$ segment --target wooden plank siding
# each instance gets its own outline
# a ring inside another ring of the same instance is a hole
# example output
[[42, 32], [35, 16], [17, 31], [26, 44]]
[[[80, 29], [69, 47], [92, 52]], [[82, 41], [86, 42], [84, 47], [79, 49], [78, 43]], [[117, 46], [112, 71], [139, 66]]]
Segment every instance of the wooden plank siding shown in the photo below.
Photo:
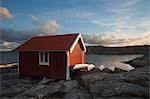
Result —
[[39, 65], [39, 53], [37, 52], [19, 52], [19, 71], [20, 75], [28, 75], [35, 76], [44, 77], [48, 77], [58, 79], [65, 79], [65, 71], [67, 63], [66, 57], [67, 57], [65, 52], [50, 52], [49, 55], [49, 66], [45, 65]]
[[75, 47], [72, 53], [70, 53], [70, 66], [74, 66], [76, 64], [81, 64], [85, 63], [85, 53], [82, 49], [81, 46], [82, 45], [78, 42]]

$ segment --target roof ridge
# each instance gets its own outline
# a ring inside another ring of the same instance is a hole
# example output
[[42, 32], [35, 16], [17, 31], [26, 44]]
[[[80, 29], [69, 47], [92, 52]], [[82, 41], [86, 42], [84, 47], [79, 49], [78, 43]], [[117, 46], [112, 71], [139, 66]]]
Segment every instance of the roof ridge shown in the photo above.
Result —
[[79, 35], [81, 33], [72, 33], [68, 34], [62, 34], [50, 35], [37, 36], [31, 37], [33, 38], [37, 38], [50, 37], [61, 36], [74, 35]]
[[46, 50], [69, 50], [71, 44], [73, 44], [75, 39], [79, 37], [79, 35], [82, 35], [79, 33], [73, 33], [71, 34], [65, 34], [57, 35], [41, 36], [37, 36], [33, 37], [22, 44], [15, 49], [18, 51], [31, 51]]

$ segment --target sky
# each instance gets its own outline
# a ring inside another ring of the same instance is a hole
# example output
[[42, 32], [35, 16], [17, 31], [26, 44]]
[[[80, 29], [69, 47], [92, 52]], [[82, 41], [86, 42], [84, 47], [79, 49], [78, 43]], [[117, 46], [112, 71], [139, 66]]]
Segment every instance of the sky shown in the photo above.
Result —
[[19, 45], [22, 42], [28, 39], [33, 36], [49, 35], [56, 34], [79, 33], [81, 33], [87, 45], [88, 44], [96, 44], [106, 46], [119, 46], [142, 45], [150, 45], [150, 0], [0, 0], [0, 23], [1, 21], [0, 30], [0, 37], [1, 35], [0, 45], [1, 49], [12, 49]]

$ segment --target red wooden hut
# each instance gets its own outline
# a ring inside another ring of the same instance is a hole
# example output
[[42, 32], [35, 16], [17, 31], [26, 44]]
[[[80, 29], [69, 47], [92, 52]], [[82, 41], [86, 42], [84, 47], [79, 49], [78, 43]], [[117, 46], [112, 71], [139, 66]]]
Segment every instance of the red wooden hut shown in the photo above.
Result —
[[86, 48], [82, 38], [81, 34], [65, 34], [63, 35], [55, 35], [49, 36], [33, 37], [27, 41], [16, 48], [16, 52], [17, 50], [19, 55], [18, 60], [19, 58], [18, 63], [19, 63], [18, 70], [19, 75], [27, 75], [43, 77], [48, 77], [56, 79], [64, 79], [69, 80], [70, 78], [70, 67], [75, 65], [76, 64], [81, 64], [85, 63], [85, 56]]

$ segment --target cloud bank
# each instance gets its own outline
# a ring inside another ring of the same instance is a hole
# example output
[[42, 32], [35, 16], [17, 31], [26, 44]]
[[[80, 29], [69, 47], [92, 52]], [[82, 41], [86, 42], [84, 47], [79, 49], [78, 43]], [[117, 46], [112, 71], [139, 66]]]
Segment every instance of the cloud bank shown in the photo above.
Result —
[[15, 30], [11, 28], [6, 28], [0, 27], [0, 38], [1, 36], [0, 44], [0, 48], [3, 50], [12, 49], [17, 48], [15, 47], [24, 41], [34, 36], [49, 35], [55, 34], [55, 33], [59, 31], [62, 27], [58, 22], [55, 21], [57, 20], [53, 20], [49, 19], [45, 21], [41, 21], [37, 18], [39, 17], [34, 16], [30, 16], [32, 21], [33, 19], [34, 21], [35, 22], [31, 21], [33, 22], [33, 27], [30, 28], [25, 30]]
[[150, 32], [146, 32], [142, 34], [136, 35], [124, 35], [126, 34], [111, 32], [113, 33], [94, 34], [83, 34], [84, 39], [87, 44], [91, 44], [105, 46], [110, 46], [108, 47], [117, 46], [126, 46], [141, 45], [150, 45]]

